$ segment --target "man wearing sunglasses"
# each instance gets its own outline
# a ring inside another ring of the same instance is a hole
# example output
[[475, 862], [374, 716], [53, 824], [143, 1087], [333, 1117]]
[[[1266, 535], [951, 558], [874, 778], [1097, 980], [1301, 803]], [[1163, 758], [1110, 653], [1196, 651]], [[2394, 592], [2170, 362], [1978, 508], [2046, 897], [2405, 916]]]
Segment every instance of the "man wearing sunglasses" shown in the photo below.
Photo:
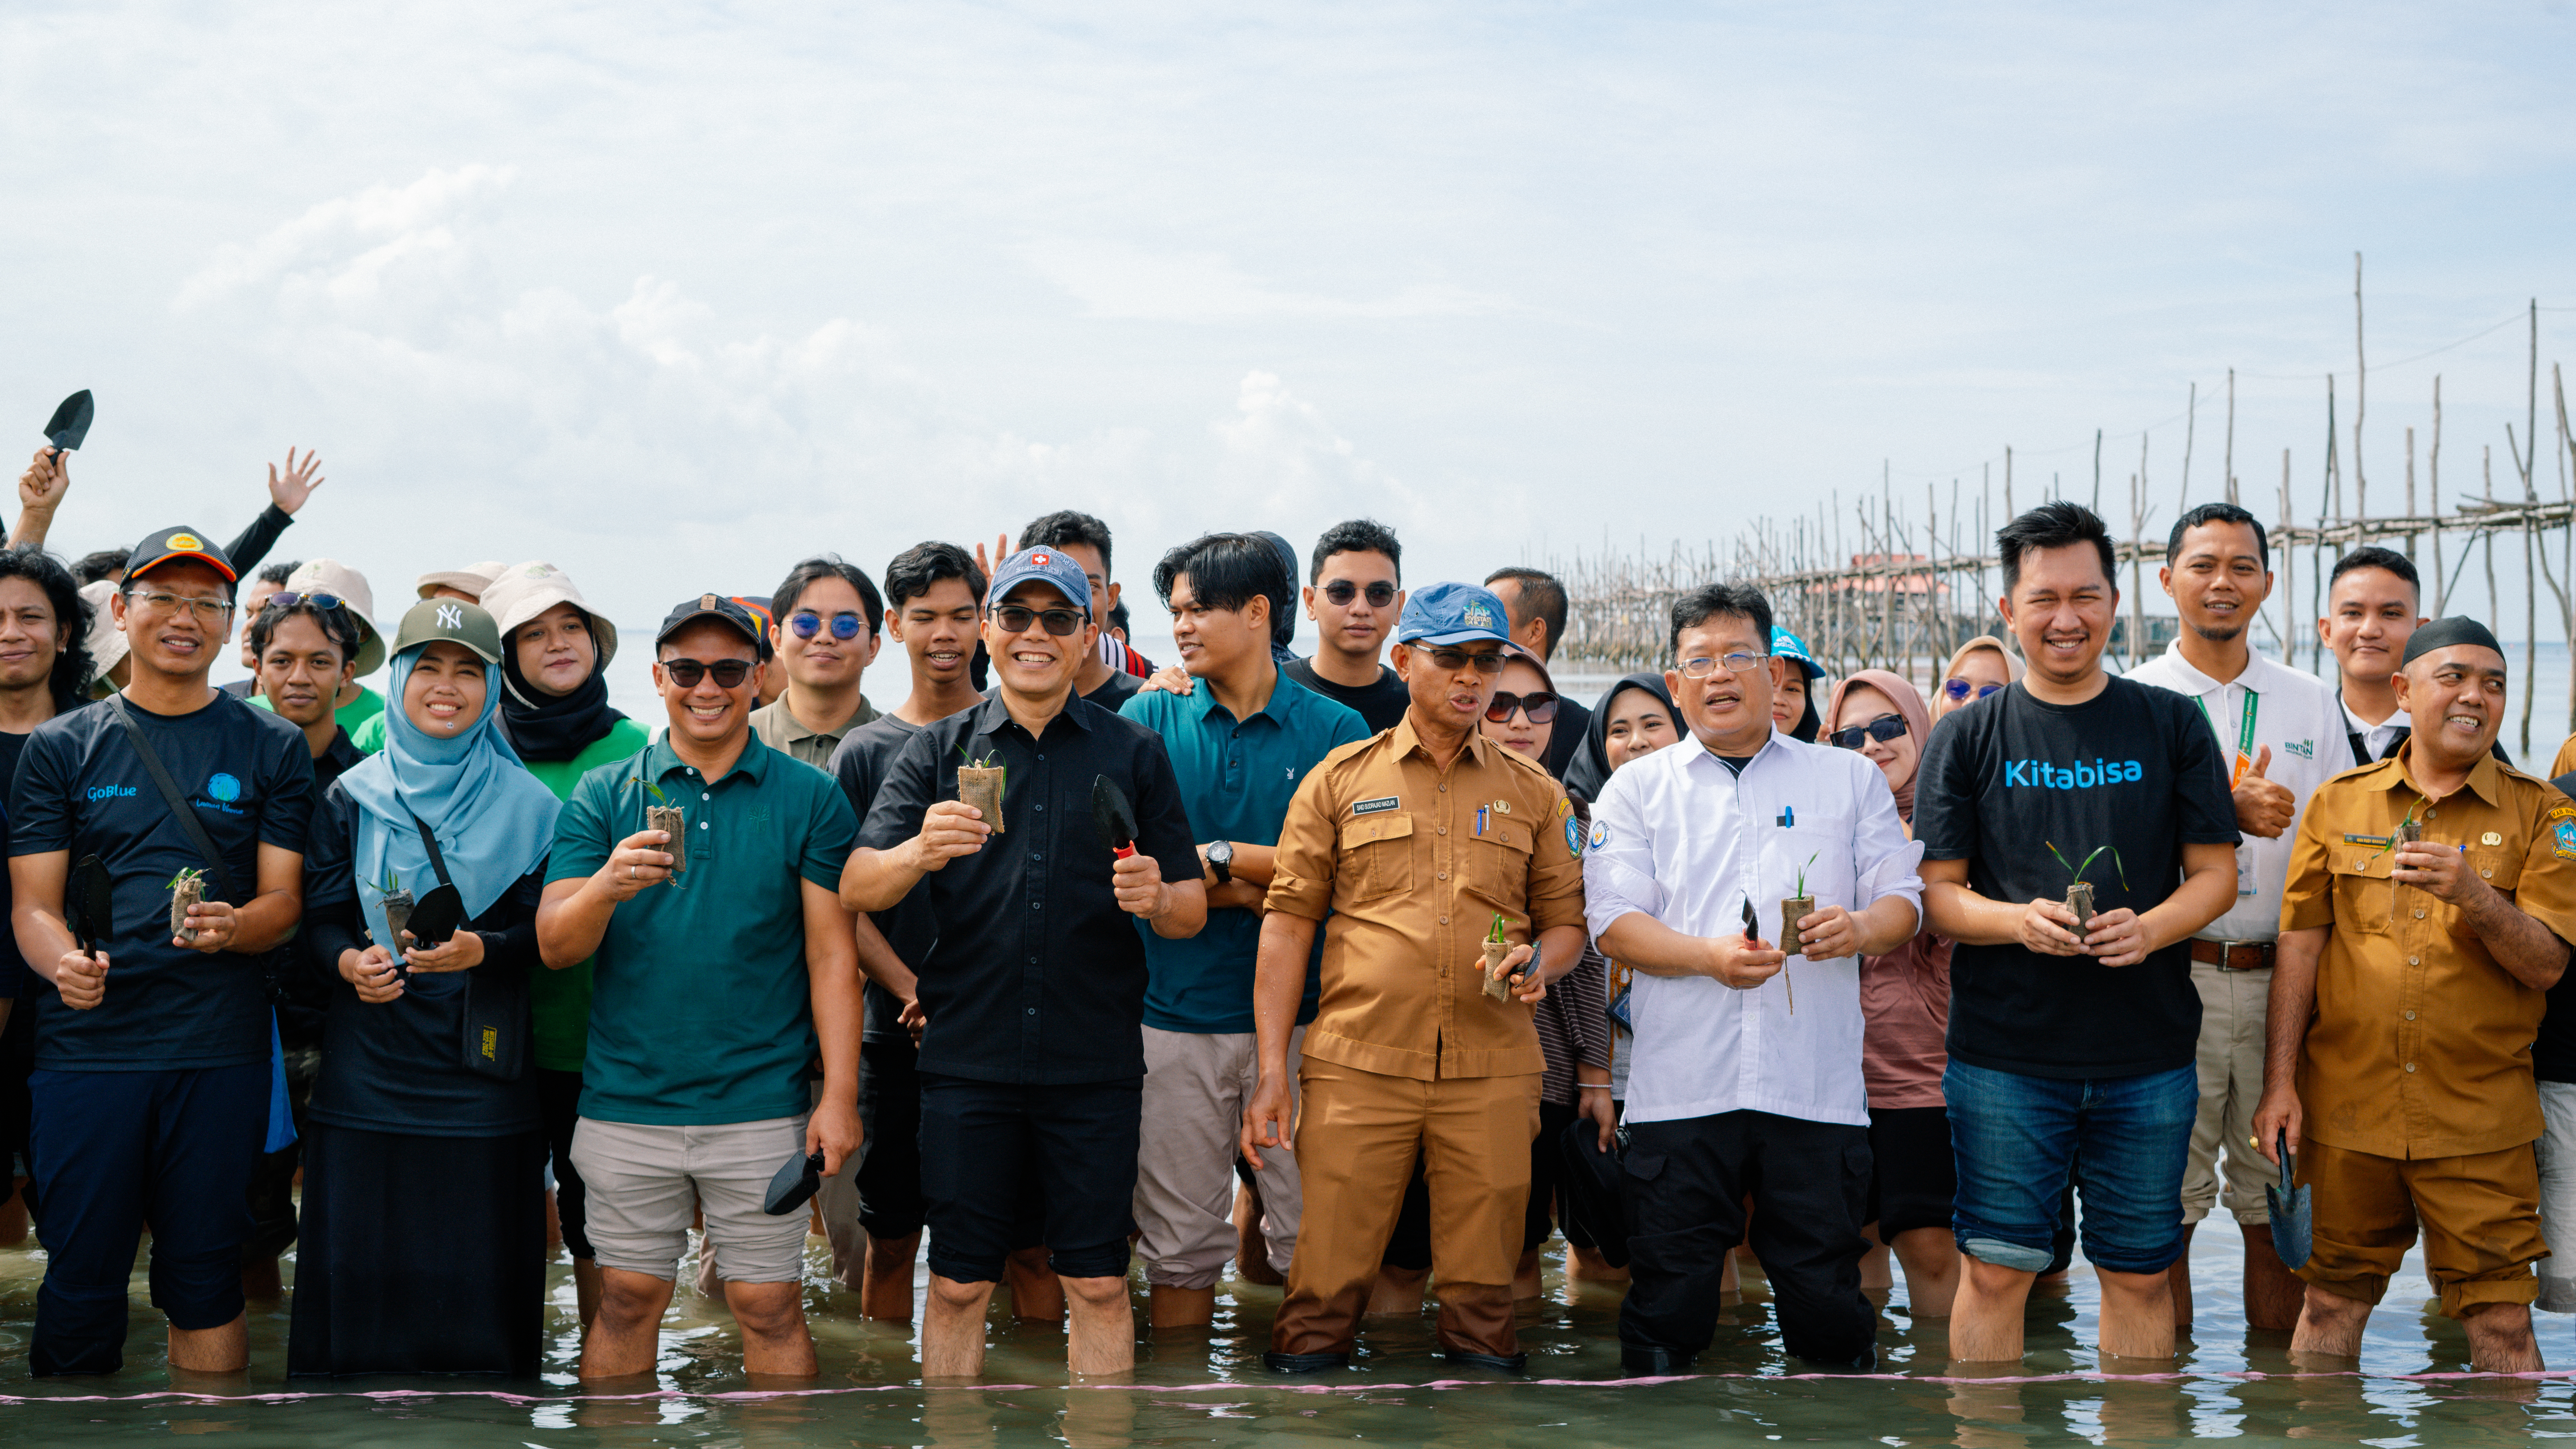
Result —
[[[1139, 1146], [1148, 963], [1137, 922], [1167, 941], [1196, 935], [1206, 919], [1202, 867], [1169, 758], [1155, 732], [1075, 695], [1079, 667], [1098, 656], [1090, 580], [1068, 551], [1036, 546], [1010, 556], [994, 573], [981, 630], [997, 687], [981, 704], [921, 728], [891, 763], [840, 879], [842, 903], [853, 910], [888, 911], [922, 887], [939, 932], [915, 970], [924, 1030], [919, 1051], [921, 1181], [931, 1242], [921, 1370], [933, 1379], [980, 1372], [988, 1302], [1012, 1252], [1030, 1242], [1023, 1211], [1034, 1183], [1050, 1262], [1069, 1300], [1069, 1365], [1077, 1374], [1123, 1373], [1134, 1364], [1134, 1331], [1126, 1278]], [[959, 767], [1002, 767], [1001, 819], [989, 820], [959, 799]], [[1104, 840], [1095, 805], [1101, 780], [1128, 803], [1134, 838], [1123, 855]]]
[[776, 664], [784, 669], [788, 681], [781, 697], [751, 714], [752, 726], [763, 742], [817, 768], [828, 768], [833, 753], [849, 731], [877, 719], [878, 713], [861, 692], [862, 675], [878, 654], [884, 609], [878, 590], [865, 572], [832, 554], [807, 558], [793, 568], [772, 596], [773, 622], [768, 630]]
[[[856, 1101], [861, 1005], [854, 922], [835, 897], [856, 819], [833, 780], [760, 742], [748, 723], [759, 682], [759, 623], [733, 599], [705, 593], [672, 609], [658, 632], [653, 676], [668, 712], [668, 734], [635, 755], [589, 770], [563, 803], [536, 926], [544, 964], [558, 972], [592, 960], [593, 991], [579, 1111], [570, 1156], [586, 1187], [586, 1225], [602, 1280], [602, 1299], [583, 1346], [579, 1374], [587, 1381], [648, 1373], [694, 1211], [701, 1210], [727, 1305], [742, 1330], [747, 1373], [812, 1376], [817, 1366], [801, 1303], [806, 1215], [769, 1216], [762, 1208], [771, 1179], [787, 1161], [820, 1152], [826, 1176], [845, 1172], [862, 1139]], [[654, 806], [679, 808], [686, 847], [647, 822]], [[808, 1065], [821, 1060], [820, 1096], [807, 1087]]]
[[1303, 593], [1305, 614], [1318, 624], [1318, 641], [1315, 656], [1283, 665], [1283, 672], [1298, 684], [1357, 711], [1372, 732], [1390, 728], [1404, 717], [1412, 696], [1397, 672], [1380, 665], [1380, 655], [1406, 601], [1400, 574], [1401, 546], [1392, 531], [1372, 520], [1356, 519], [1332, 526], [1318, 541], [1312, 558], [1310, 583]]

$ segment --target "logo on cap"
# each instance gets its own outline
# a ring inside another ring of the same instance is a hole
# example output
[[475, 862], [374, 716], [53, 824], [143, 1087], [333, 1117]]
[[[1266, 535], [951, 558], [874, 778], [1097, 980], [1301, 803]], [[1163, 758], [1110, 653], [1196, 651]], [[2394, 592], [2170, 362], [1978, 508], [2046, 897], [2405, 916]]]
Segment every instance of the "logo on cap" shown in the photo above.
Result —
[[171, 535], [166, 545], [173, 550], [197, 550], [203, 548], [202, 542], [192, 534], [183, 532]]
[[717, 596], [710, 594], [703, 594], [699, 606], [703, 610], [715, 610], [718, 604]]
[[462, 624], [462, 616], [461, 609], [451, 604], [442, 604], [436, 612], [436, 620], [438, 628], [450, 630], [460, 628]]
[[1483, 628], [1493, 628], [1492, 612], [1480, 603], [1470, 603], [1464, 611], [1463, 621], [1468, 627]]
[[1030, 563], [1037, 566], [1047, 566], [1051, 561], [1050, 556], [1043, 552], [1035, 552], [1030, 557]]

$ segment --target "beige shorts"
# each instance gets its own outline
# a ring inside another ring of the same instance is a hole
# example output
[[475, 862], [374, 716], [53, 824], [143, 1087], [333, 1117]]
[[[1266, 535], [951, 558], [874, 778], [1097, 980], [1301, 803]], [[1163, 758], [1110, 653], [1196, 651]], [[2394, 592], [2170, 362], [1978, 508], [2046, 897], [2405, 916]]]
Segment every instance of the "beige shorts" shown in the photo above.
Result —
[[2196, 1224], [2222, 1205], [2241, 1226], [2267, 1224], [2269, 1219], [2265, 1186], [2278, 1184], [2278, 1169], [2248, 1143], [2264, 1083], [2265, 1027], [2272, 970], [2223, 972], [2212, 963], [2192, 962], [2190, 976], [2204, 1006], [2196, 1059], [2200, 1098], [2181, 1195], [2183, 1222]]
[[[1133, 1217], [1140, 1234], [1136, 1249], [1152, 1285], [1195, 1289], [1213, 1286], [1240, 1248], [1232, 1217], [1242, 1115], [1258, 1084], [1257, 1042], [1253, 1034], [1200, 1034], [1167, 1032], [1147, 1025], [1142, 1030], [1148, 1070], [1141, 1093], [1142, 1124]], [[1283, 1275], [1293, 1258], [1301, 1217], [1301, 1190], [1294, 1154], [1285, 1148], [1264, 1148], [1258, 1174], [1268, 1263]], [[1297, 1102], [1295, 1079], [1304, 1029], [1293, 1031], [1288, 1055], [1291, 1122]]]
[[707, 1246], [725, 1280], [750, 1283], [801, 1281], [809, 1215], [804, 1209], [773, 1218], [761, 1209], [770, 1183], [783, 1164], [803, 1152], [806, 1116], [707, 1126], [647, 1125], [578, 1119], [570, 1154], [586, 1186], [590, 1235], [598, 1265], [674, 1281], [695, 1214], [703, 1210]]

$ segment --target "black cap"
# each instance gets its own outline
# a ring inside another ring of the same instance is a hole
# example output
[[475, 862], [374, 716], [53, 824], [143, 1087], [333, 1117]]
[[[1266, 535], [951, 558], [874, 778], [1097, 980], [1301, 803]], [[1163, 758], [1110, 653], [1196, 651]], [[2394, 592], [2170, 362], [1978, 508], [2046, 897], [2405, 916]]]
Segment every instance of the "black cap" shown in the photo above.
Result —
[[656, 648], [694, 620], [712, 618], [734, 627], [758, 650], [763, 632], [748, 609], [731, 598], [710, 593], [697, 596], [674, 607], [666, 616], [656, 636]]
[[2401, 657], [2401, 667], [2434, 650], [2459, 645], [2474, 645], [2504, 655], [2503, 647], [2485, 625], [2467, 616], [2446, 616], [2419, 627], [2411, 635]]
[[129, 554], [125, 570], [126, 577], [130, 579], [159, 564], [182, 558], [199, 558], [219, 571], [227, 581], [237, 582], [237, 572], [221, 548], [211, 542], [201, 530], [185, 526], [162, 529], [150, 536]]

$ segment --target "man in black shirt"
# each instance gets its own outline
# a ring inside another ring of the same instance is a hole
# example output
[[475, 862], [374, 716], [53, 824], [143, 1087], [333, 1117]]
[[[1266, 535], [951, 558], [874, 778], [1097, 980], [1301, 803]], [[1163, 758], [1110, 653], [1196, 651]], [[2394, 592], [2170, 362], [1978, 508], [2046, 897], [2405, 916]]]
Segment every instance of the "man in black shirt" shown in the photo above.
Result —
[[[940, 932], [918, 973], [927, 1024], [920, 1052], [922, 1177], [933, 1244], [921, 1367], [926, 1377], [974, 1375], [982, 1366], [985, 1308], [1014, 1240], [1023, 1185], [1032, 1175], [1043, 1187], [1046, 1243], [1072, 1304], [1068, 1358], [1075, 1373], [1123, 1373], [1134, 1363], [1133, 1325], [1125, 1281], [1138, 1143], [1146, 958], [1131, 917], [1167, 938], [1195, 935], [1207, 911], [1196, 847], [1162, 740], [1149, 729], [1072, 696], [1076, 667], [1098, 647], [1082, 569], [1062, 552], [1046, 547], [1020, 551], [996, 570], [982, 629], [998, 688], [983, 704], [924, 728], [903, 747], [879, 789], [841, 882], [841, 903], [854, 910], [890, 910], [918, 887], [926, 889]], [[1133, 851], [1115, 855], [1093, 826], [1094, 781], [1105, 779], [1127, 798], [1135, 820]], [[997, 822], [958, 800], [957, 767], [989, 760], [1006, 769]]]
[[[2102, 1283], [2101, 1348], [2106, 1355], [2170, 1357], [2175, 1333], [2165, 1273], [2182, 1251], [2181, 1185], [2198, 1104], [2196, 1053], [2201, 1001], [2190, 979], [2188, 939], [2234, 904], [2238, 827], [2216, 736], [2188, 697], [2105, 674], [2099, 661], [2118, 607], [2113, 550], [2099, 518], [2076, 504], [2055, 501], [2025, 513], [1997, 532], [2006, 595], [2000, 605], [2030, 665], [2024, 680], [1953, 712], [1935, 726], [1917, 782], [1915, 815], [1930, 928], [1955, 940], [1945, 1088], [1959, 1175], [1953, 1222], [1965, 1263], [1950, 1329], [1953, 1359], [2019, 1359], [2028, 1285], [2050, 1262], [2062, 1192], [2072, 1170], [2083, 1188], [2083, 1246]], [[2094, 885], [2093, 917], [2080, 922], [2064, 901], [2071, 876]]]
[[[1111, 580], [1112, 537], [1105, 523], [1093, 515], [1062, 509], [1033, 520], [1021, 530], [1016, 545], [1023, 551], [1044, 547], [1072, 560], [1085, 576], [1089, 591], [1089, 607], [1095, 624], [1106, 620], [1120, 605], [1121, 586]], [[1081, 662], [1073, 685], [1079, 696], [1113, 713], [1142, 686], [1142, 677], [1113, 667], [1096, 646]]]
[[1317, 653], [1311, 658], [1281, 665], [1283, 673], [1298, 683], [1357, 711], [1372, 732], [1381, 732], [1403, 719], [1411, 698], [1402, 680], [1380, 663], [1380, 655], [1401, 614], [1406, 596], [1400, 581], [1400, 544], [1391, 530], [1372, 520], [1356, 519], [1334, 525], [1318, 540], [1304, 597], [1305, 614], [1319, 625]]
[[[312, 774], [307, 748], [291, 724], [209, 688], [206, 676], [230, 630], [235, 573], [228, 560], [192, 529], [157, 532], [130, 556], [112, 612], [130, 645], [131, 683], [119, 697], [48, 721], [30, 736], [11, 796], [15, 938], [33, 968], [57, 987], [40, 1009], [30, 1156], [48, 1262], [30, 1357], [37, 1374], [113, 1372], [122, 1362], [128, 1278], [144, 1223], [151, 1223], [154, 1300], [168, 1316], [170, 1366], [197, 1372], [239, 1372], [248, 1362], [240, 1274], [251, 1174], [269, 1125], [271, 1030], [259, 959], [297, 923]], [[86, 949], [64, 918], [72, 862], [94, 854], [114, 881], [111, 919], [85, 923], [96, 949]], [[147, 743], [218, 855], [207, 861], [159, 788], [133, 734]], [[204, 899], [171, 931], [171, 882], [190, 870], [205, 878]]]

